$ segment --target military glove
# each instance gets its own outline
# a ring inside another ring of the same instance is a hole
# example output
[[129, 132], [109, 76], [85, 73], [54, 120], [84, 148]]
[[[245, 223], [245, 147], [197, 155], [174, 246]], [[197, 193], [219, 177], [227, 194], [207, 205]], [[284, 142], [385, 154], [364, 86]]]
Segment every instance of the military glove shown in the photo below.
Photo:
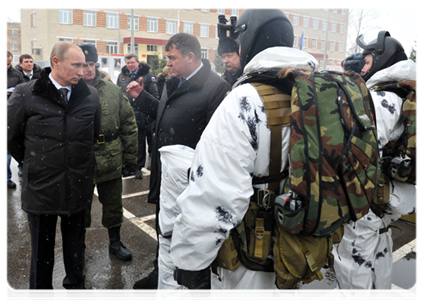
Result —
[[204, 269], [199, 271], [192, 271], [184, 270], [176, 268], [174, 272], [174, 278], [179, 284], [184, 286], [190, 289], [211, 289], [211, 275], [210, 268], [208, 267]]
[[136, 164], [128, 163], [124, 163], [122, 167], [122, 175], [123, 177], [127, 177], [135, 174]]

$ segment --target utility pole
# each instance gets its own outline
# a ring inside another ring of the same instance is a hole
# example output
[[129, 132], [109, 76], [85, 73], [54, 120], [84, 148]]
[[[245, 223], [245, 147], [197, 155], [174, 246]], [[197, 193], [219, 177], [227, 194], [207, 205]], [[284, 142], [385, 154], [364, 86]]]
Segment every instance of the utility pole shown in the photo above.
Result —
[[134, 36], [134, 20], [133, 9], [131, 9], [131, 24], [130, 22], [131, 26], [131, 53], [135, 53]]
[[329, 20], [333, 11], [333, 10], [328, 14], [327, 21], [326, 35], [325, 42], [324, 56], [323, 63], [323, 70], [326, 70], [327, 51], [328, 39], [329, 24]]

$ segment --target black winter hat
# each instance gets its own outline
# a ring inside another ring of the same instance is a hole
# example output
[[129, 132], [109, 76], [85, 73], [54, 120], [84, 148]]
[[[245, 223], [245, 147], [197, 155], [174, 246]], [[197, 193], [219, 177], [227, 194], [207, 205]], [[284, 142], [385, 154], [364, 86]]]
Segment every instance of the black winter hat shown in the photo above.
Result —
[[218, 49], [217, 49], [219, 56], [222, 56], [224, 53], [235, 52], [238, 54], [239, 54], [239, 44], [238, 40], [233, 39], [229, 37], [226, 37], [219, 40], [219, 42]]
[[93, 61], [93, 62], [97, 62], [98, 60], [98, 54], [96, 49], [94, 45], [90, 44], [78, 44], [78, 45], [82, 50], [85, 56], [86, 62]]
[[364, 57], [362, 54], [363, 53], [357, 53], [349, 56], [345, 59], [343, 63], [343, 67], [345, 71], [353, 71], [360, 74], [365, 64]]

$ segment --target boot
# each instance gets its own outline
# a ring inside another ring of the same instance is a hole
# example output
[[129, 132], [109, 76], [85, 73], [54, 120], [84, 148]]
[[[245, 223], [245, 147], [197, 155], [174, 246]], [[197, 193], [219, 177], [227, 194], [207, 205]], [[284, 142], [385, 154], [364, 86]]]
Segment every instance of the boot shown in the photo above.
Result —
[[138, 281], [134, 284], [133, 289], [157, 289], [158, 287], [158, 269], [156, 268], [154, 268], [152, 272], [146, 277]]
[[132, 259], [132, 255], [130, 251], [124, 246], [120, 240], [120, 225], [119, 227], [115, 227], [108, 229], [110, 242], [109, 249], [109, 253], [114, 254], [118, 257], [117, 258], [123, 261], [128, 261]]

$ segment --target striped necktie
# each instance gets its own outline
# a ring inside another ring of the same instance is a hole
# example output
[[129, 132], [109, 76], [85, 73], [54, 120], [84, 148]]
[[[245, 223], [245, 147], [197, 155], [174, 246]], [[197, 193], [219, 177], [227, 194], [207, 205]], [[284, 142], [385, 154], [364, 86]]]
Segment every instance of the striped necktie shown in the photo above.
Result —
[[61, 93], [62, 97], [65, 101], [67, 104], [68, 100], [68, 99], [67, 95], [69, 91], [67, 88], [60, 88], [59, 91]]

